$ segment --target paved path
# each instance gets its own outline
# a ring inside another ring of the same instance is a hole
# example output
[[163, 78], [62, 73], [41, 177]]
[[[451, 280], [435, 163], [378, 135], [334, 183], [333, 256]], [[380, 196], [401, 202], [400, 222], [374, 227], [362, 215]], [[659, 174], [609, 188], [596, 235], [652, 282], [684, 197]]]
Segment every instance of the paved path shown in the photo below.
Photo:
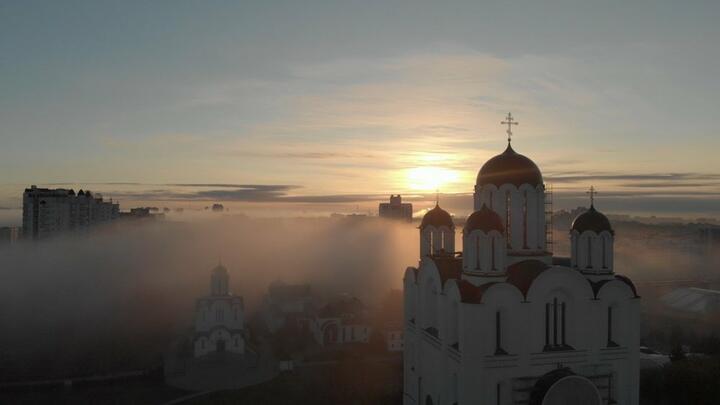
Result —
[[168, 385], [178, 388], [191, 391], [198, 391], [202, 393], [220, 390], [237, 389], [258, 384], [272, 379], [279, 374], [278, 364], [267, 346], [262, 344], [257, 353], [249, 352], [241, 356], [228, 353], [214, 354], [200, 358], [179, 359], [171, 354], [168, 358], [166, 363], [165, 378]]
[[211, 390], [213, 391], [205, 391], [194, 393], [189, 395], [174, 399], [168, 402], [163, 403], [162, 405], [173, 405], [180, 404], [189, 400], [197, 398], [211, 393], [216, 392], [216, 390]]

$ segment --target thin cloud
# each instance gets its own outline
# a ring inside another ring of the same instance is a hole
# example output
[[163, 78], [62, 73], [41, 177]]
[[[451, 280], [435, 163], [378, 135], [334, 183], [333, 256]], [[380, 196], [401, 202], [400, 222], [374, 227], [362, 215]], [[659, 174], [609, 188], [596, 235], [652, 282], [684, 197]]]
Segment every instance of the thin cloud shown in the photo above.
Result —
[[292, 190], [291, 189], [301, 188], [300, 186], [292, 185], [272, 185], [250, 184], [242, 184], [220, 183], [181, 183], [177, 184], [165, 184], [166, 186], [181, 187], [191, 187], [226, 188], [249, 189], [255, 190], [270, 191]]
[[248, 151], [232, 151], [228, 153], [237, 156], [264, 158], [300, 159], [318, 160], [327, 159], [358, 158], [377, 158], [377, 156], [370, 154], [366, 154], [342, 152], [335, 152], [331, 151], [325, 152], [319, 151], [297, 152], [270, 152]]
[[182, 192], [162, 189], [139, 192], [124, 192], [112, 193], [116, 197], [138, 200], [157, 201], [217, 201], [240, 202], [275, 203], [353, 203], [382, 200], [388, 197], [384, 194], [346, 194], [324, 195], [288, 195], [289, 191], [299, 188], [301, 186], [287, 185], [241, 185], [221, 184], [217, 185], [207, 184], [179, 184], [178, 187], [217, 187], [217, 189]]
[[559, 183], [567, 183], [591, 180], [641, 181], [654, 180], [672, 181], [701, 180], [720, 180], [720, 175], [716, 174], [702, 173], [661, 173], [639, 174], [594, 174], [588, 173], [586, 174], [570, 174], [566, 175], [560, 174], [552, 175], [546, 177], [550, 182]]
[[673, 188], [696, 187], [702, 187], [717, 186], [717, 184], [710, 183], [690, 182], [685, 183], [671, 182], [658, 182], [654, 183], [630, 183], [620, 184], [619, 187], [630, 188]]

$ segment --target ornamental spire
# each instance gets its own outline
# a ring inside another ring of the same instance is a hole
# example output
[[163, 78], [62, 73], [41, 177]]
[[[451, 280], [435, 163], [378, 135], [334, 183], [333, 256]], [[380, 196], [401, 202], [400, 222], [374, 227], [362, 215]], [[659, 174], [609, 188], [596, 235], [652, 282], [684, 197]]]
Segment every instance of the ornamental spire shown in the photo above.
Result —
[[502, 125], [507, 125], [508, 128], [506, 132], [508, 136], [508, 144], [512, 143], [511, 142], [512, 132], [512, 125], [519, 125], [519, 122], [515, 121], [510, 111], [508, 114], [505, 119], [506, 120], [501, 122]]

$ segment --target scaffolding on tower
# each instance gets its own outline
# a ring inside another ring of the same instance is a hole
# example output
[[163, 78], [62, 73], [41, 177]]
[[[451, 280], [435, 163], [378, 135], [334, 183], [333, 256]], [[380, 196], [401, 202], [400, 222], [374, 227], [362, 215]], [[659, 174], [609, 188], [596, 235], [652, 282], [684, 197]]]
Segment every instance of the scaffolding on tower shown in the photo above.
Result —
[[549, 189], [546, 188], [545, 193], [544, 203], [545, 215], [545, 229], [546, 247], [546, 251], [553, 254], [554, 248], [554, 236], [553, 232], [554, 228], [553, 221], [553, 187], [551, 183]]

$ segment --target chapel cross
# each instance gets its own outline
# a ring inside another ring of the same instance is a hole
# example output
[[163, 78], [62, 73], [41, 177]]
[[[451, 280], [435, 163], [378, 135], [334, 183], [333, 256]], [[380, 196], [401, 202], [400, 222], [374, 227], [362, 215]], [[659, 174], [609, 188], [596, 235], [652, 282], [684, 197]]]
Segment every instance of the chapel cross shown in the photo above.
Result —
[[506, 126], [507, 124], [508, 128], [506, 132], [508, 136], [508, 143], [512, 142], [511, 141], [512, 133], [512, 125], [519, 125], [519, 123], [518, 122], [514, 120], [511, 113], [509, 112], [506, 118], [506, 121], [502, 121], [501, 124]]
[[595, 206], [594, 205], [594, 198], [597, 193], [596, 188], [595, 190], [594, 186], [591, 186], [589, 190], [589, 191], [586, 192], [587, 195], [588, 193], [590, 197], [591, 207]]

